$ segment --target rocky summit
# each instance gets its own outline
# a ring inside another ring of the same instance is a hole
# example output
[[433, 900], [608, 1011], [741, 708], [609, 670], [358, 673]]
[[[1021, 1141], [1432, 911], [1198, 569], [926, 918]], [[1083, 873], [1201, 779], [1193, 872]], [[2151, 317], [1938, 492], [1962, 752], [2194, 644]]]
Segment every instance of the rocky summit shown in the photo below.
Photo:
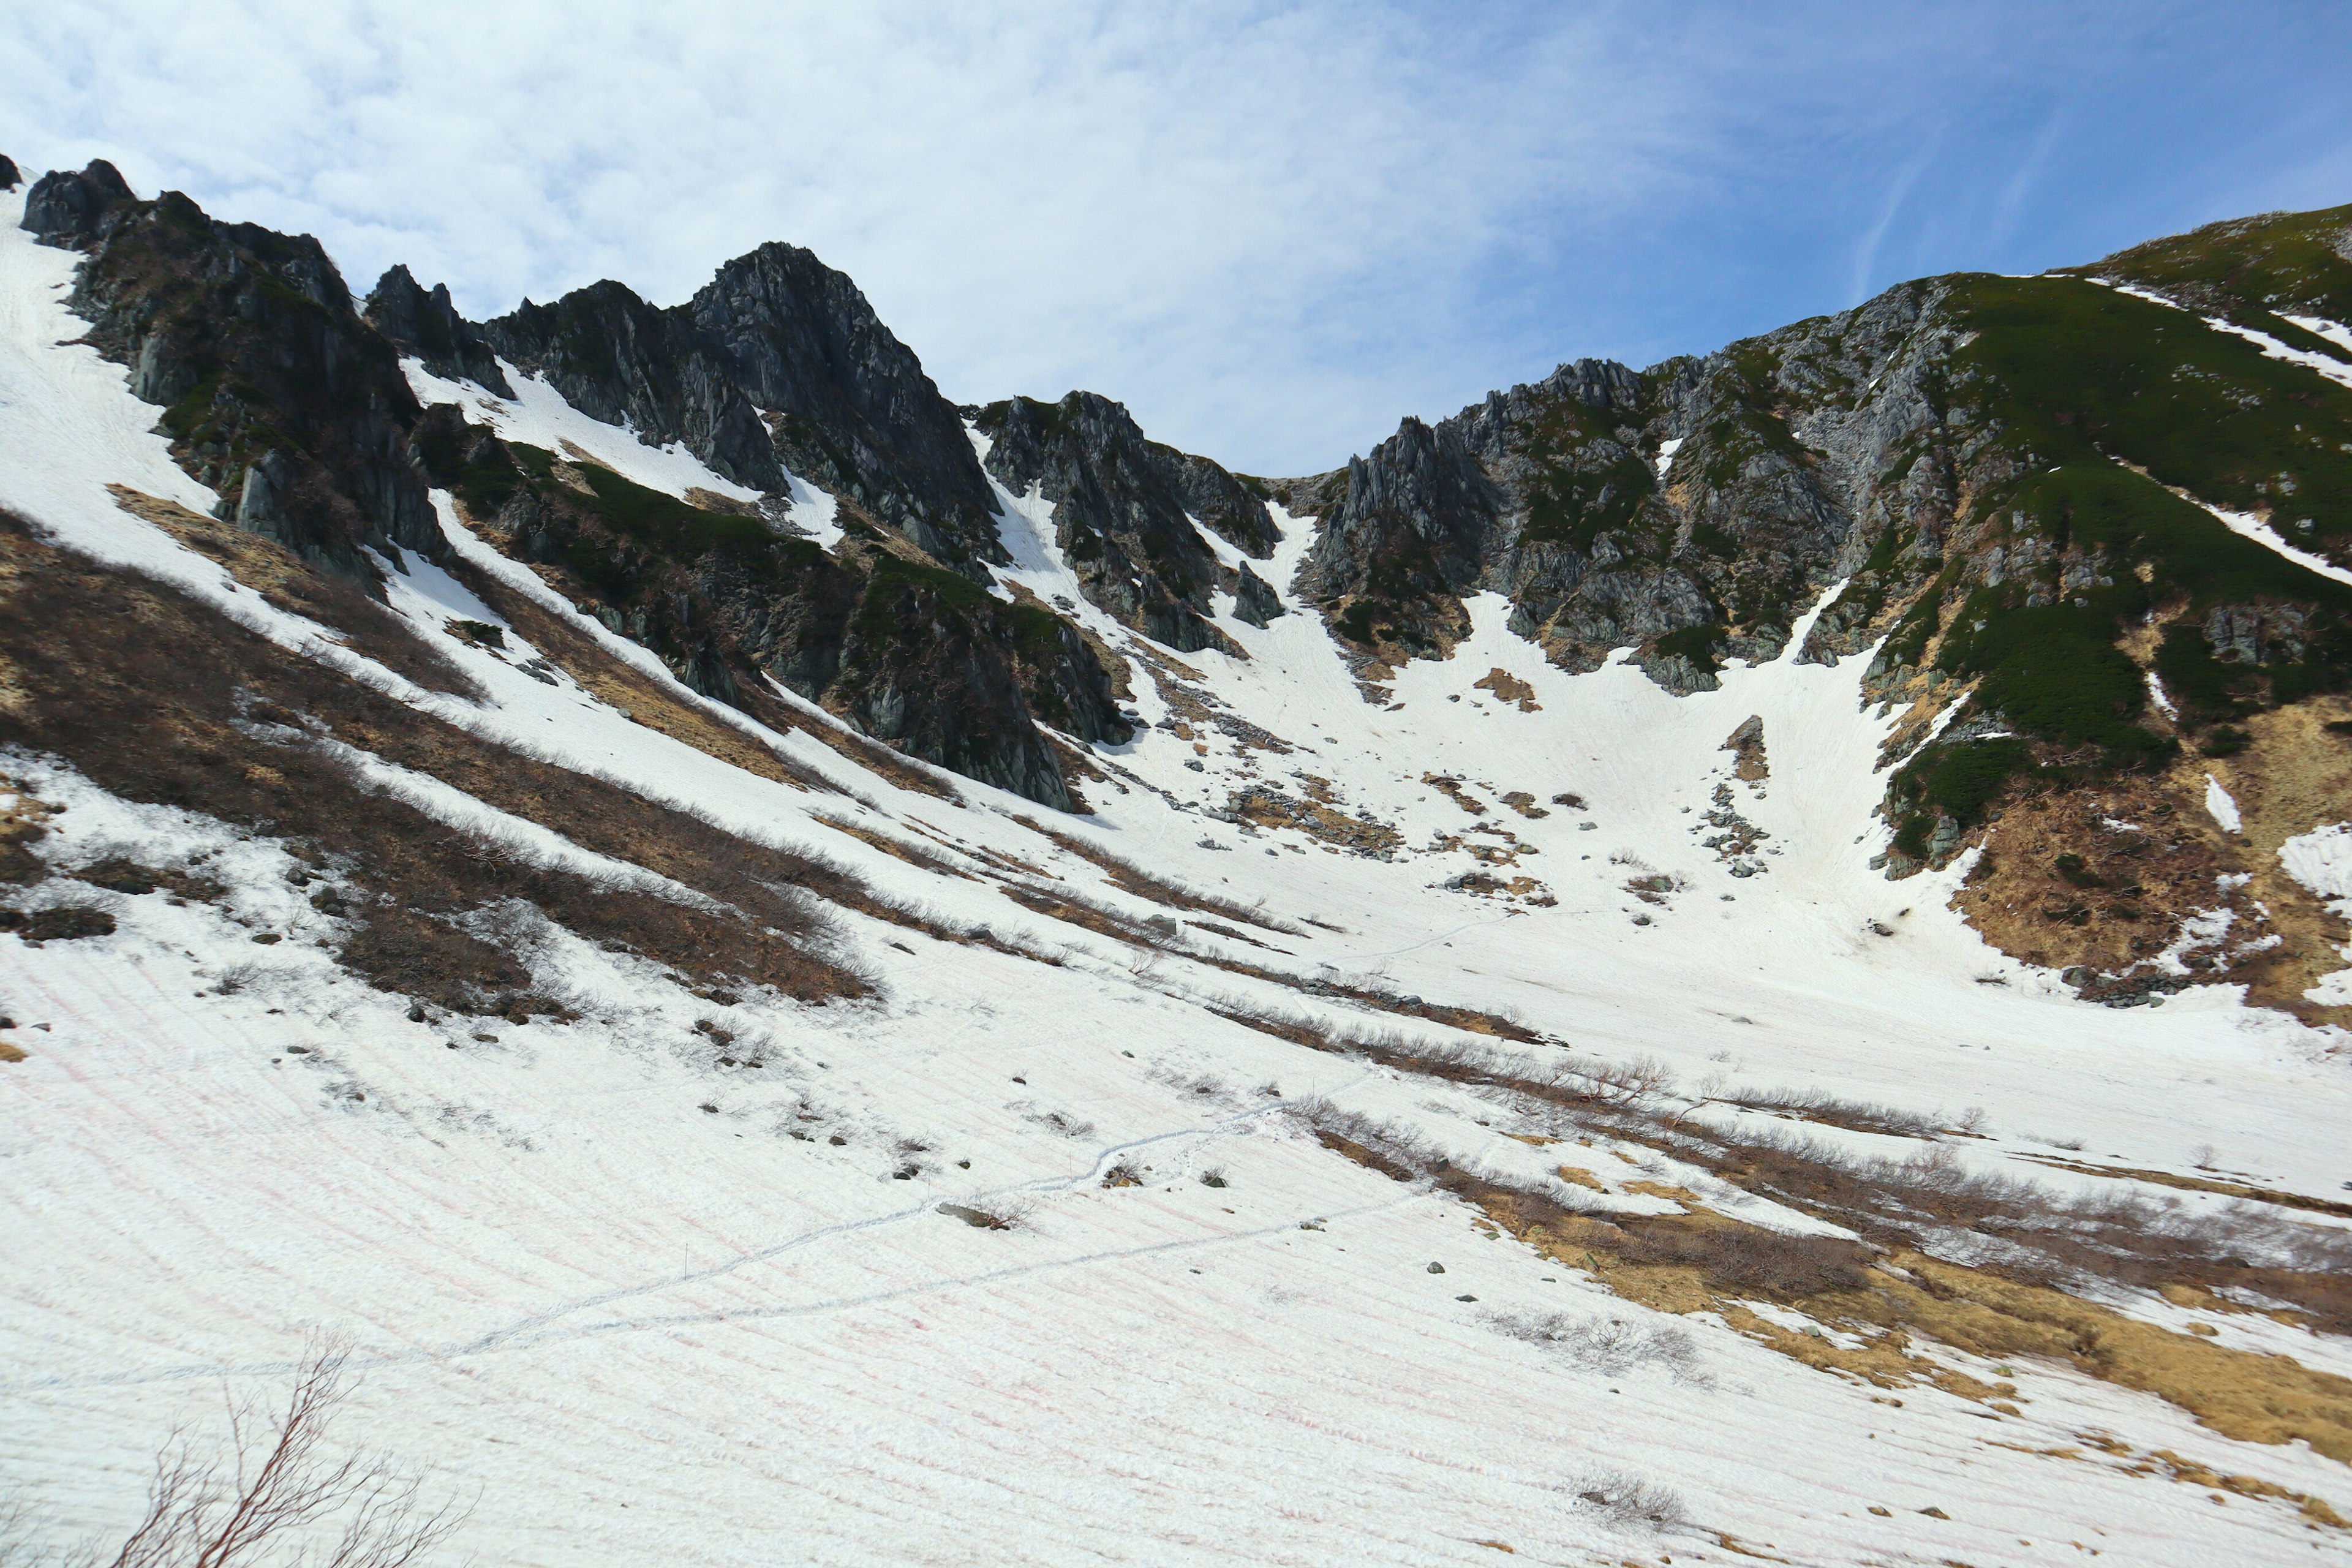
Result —
[[2352, 1547], [2352, 206], [2227, 222], [2033, 278], [1957, 274], [1648, 369], [1580, 358], [1310, 476], [1245, 475], [1155, 440], [1105, 392], [952, 404], [848, 278], [793, 244], [762, 244], [670, 308], [610, 280], [478, 322], [404, 266], [356, 296], [322, 246], [140, 191], [110, 163], [30, 178], [0, 157], [0, 1470], [37, 1510], [0, 1518], [0, 1558], [85, 1541], [184, 1542], [267, 1473], [170, 1458], [186, 1390], [230, 1385], [243, 1439], [321, 1419], [407, 1479], [336, 1492], [379, 1562], [1309, 1562], [2287, 1563]]

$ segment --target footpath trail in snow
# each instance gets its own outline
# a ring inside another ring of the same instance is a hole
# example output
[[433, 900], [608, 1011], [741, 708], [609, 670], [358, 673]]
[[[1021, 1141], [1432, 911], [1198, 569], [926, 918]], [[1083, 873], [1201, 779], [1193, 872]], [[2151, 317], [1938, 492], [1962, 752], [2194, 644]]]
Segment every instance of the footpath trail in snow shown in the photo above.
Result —
[[[826, 1006], [694, 995], [646, 961], [544, 930], [532, 958], [579, 1020], [415, 1022], [327, 955], [336, 927], [288, 884], [282, 848], [176, 811], [115, 801], [51, 758], [0, 757], [12, 787], [69, 806], [43, 850], [69, 865], [131, 850], [160, 865], [204, 852], [234, 891], [220, 906], [93, 891], [118, 933], [36, 949], [0, 936], [0, 994], [27, 1058], [0, 1068], [0, 1476], [75, 1530], [127, 1521], [159, 1436], [231, 1392], [269, 1393], [314, 1327], [350, 1333], [367, 1375], [348, 1418], [370, 1443], [480, 1490], [463, 1545], [499, 1563], [1473, 1563], [1700, 1562], [1870, 1563], [2300, 1563], [2342, 1549], [2283, 1502], [2207, 1492], [2105, 1460], [2086, 1433], [2346, 1503], [2346, 1467], [2301, 1447], [2233, 1443], [2162, 1401], [2047, 1363], [1992, 1363], [1931, 1347], [1940, 1364], [2018, 1389], [2012, 1415], [1920, 1385], [1888, 1394], [1772, 1352], [1711, 1314], [1669, 1318], [1482, 1226], [1461, 1203], [1339, 1158], [1291, 1111], [1306, 1100], [1412, 1128], [1465, 1167], [1541, 1176], [1585, 1160], [1596, 1211], [1678, 1215], [1678, 1201], [1632, 1188], [1701, 1179], [1643, 1148], [1532, 1148], [1495, 1097], [1298, 1046], [1216, 1016], [1240, 1003], [1460, 1043], [1456, 1030], [1353, 1006], [1335, 984], [1501, 1013], [1556, 1044], [1488, 1046], [1528, 1065], [1654, 1057], [1685, 1087], [1812, 1089], [1951, 1119], [1977, 1107], [1983, 1136], [1937, 1143], [1958, 1163], [2093, 1193], [2104, 1179], [2024, 1164], [2034, 1152], [2169, 1173], [2207, 1163], [2284, 1192], [2337, 1192], [2352, 1103], [2338, 1039], [2208, 987], [2129, 1014], [2096, 1007], [1983, 945], [1946, 904], [1959, 870], [1892, 884], [1870, 870], [1886, 717], [1860, 701], [1860, 662], [1730, 668], [1719, 690], [1677, 700], [1622, 662], [1570, 678], [1507, 630], [1508, 605], [1485, 595], [1451, 658], [1411, 664], [1370, 700], [1310, 610], [1224, 629], [1247, 657], [1152, 651], [1077, 595], [1041, 497], [999, 496], [1016, 582], [1135, 655], [1140, 731], [1060, 833], [1268, 917], [1245, 942], [1188, 928], [1195, 956], [1160, 956], [1029, 911], [991, 882], [929, 872], [826, 825], [1029, 864], [1138, 919], [1166, 914], [1032, 826], [1040, 807], [965, 780], [948, 802], [866, 774], [814, 739], [712, 714], [856, 793], [824, 797], [742, 772], [522, 668], [535, 651], [509, 627], [505, 658], [451, 637], [447, 620], [497, 617], [424, 563], [390, 577], [390, 604], [488, 692], [483, 705], [405, 690], [416, 707], [771, 843], [820, 850], [954, 931], [985, 926], [1059, 966], [841, 914], [841, 940], [879, 994]], [[0, 500], [85, 552], [159, 573], [321, 658], [352, 658], [111, 503], [110, 480], [206, 510], [112, 367], [81, 348], [58, 300], [70, 258], [37, 248], [0, 213]], [[572, 444], [646, 484], [735, 493], [681, 450], [656, 451], [521, 384], [491, 416], [519, 439]], [[1363, 815], [1400, 836], [1384, 859], [1243, 819], [1233, 800], [1255, 789]], [[436, 784], [383, 773], [433, 810], [558, 864], [587, 852]], [[2215, 1342], [2352, 1372], [2341, 1345], [2255, 1314], [2202, 1314]], [[658, 680], [670, 674], [472, 536], [444, 504], [452, 544]], [[1661, 1531], [1601, 1503], [1640, 1482], [1674, 1493], [1688, 1520]], [[1286, 596], [1308, 530], [1277, 510], [1284, 541], [1260, 574]], [[1743, 781], [1726, 740], [1759, 718], [1769, 774]], [[1509, 1331], [1551, 1316], [1599, 1326], [1577, 1351]], [[1727, 858], [1707, 817], [1729, 810], [1766, 836]], [[2338, 881], [2336, 838], [2313, 835], [2297, 875]], [[941, 1205], [1020, 1213], [1009, 1229], [973, 1227]], [[1821, 1224], [1756, 1200], [1742, 1216], [1790, 1230]], [[1288, 984], [1212, 965], [1211, 955], [1263, 964]]]

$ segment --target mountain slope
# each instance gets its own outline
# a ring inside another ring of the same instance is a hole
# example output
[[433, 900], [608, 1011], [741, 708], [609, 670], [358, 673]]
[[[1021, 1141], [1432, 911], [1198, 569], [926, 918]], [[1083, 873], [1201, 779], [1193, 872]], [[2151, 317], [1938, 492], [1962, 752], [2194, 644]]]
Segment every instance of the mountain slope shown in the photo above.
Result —
[[[1793, 422], [1794, 393], [1847, 362], [1925, 388], [2002, 346], [1987, 303], [1931, 284], [1776, 349], [1640, 375], [1587, 365], [1389, 445], [1341, 475], [1263, 487], [1152, 445], [1107, 402], [1004, 403], [958, 418], [991, 532], [952, 565], [899, 521], [780, 456], [781, 485], [724, 472], [691, 433], [604, 423], [425, 295], [374, 314], [423, 323], [387, 401], [434, 537], [393, 540], [328, 436], [285, 443], [328, 496], [296, 532], [250, 525], [139, 386], [142, 353], [73, 310], [159, 219], [100, 181], [91, 251], [0, 228], [0, 1001], [9, 1273], [0, 1468], [65, 1538], [130, 1519], [158, 1435], [217, 1381], [265, 1392], [315, 1324], [358, 1340], [352, 1433], [481, 1494], [459, 1546], [499, 1561], [1248, 1561], [1885, 1562], [2273, 1561], [2342, 1551], [2352, 1423], [2343, 1033], [2211, 984], [2119, 1010], [1984, 941], [2011, 833], [2208, 769], [2234, 781], [2341, 700], [2279, 675], [2326, 664], [2336, 612], [2316, 574], [2130, 472], [2129, 409], [2095, 408], [2097, 461], [2013, 433], [1951, 447], [1952, 474], [2010, 474], [1997, 510], [1936, 490], [1866, 377]], [[2023, 728], [2146, 717], [2044, 715], [2016, 691], [2052, 637], [2132, 662], [2253, 606], [2233, 700], [2246, 750], [2193, 763]], [[2310, 902], [2351, 897], [2340, 802], [2317, 778], [2240, 798], [2239, 829]], [[2002, 743], [2023, 748], [1984, 794], [1992, 847], [1874, 869], [1944, 763]], [[2216, 354], [2196, 317], [2066, 279], [2040, 295]], [[1041, 773], [987, 771], [1024, 743], [1015, 713], [1085, 811], [1043, 810]], [[2179, 822], [2183, 888], [2242, 847]], [[200, 253], [250, 270], [301, 249], [208, 238]], [[1706, 517], [1743, 544], [1704, 559], [1667, 544]], [[1717, 636], [1612, 641], [1640, 615]], [[1202, 627], [1190, 648], [1153, 635], [1152, 605]], [[1673, 623], [1681, 592], [1740, 618]], [[2303, 651], [2270, 656], [2293, 607]]]

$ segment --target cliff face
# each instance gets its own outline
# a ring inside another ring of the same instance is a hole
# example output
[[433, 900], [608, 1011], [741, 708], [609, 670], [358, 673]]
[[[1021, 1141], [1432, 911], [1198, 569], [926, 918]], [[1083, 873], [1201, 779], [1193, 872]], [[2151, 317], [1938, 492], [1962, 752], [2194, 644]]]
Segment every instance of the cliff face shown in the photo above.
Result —
[[[1081, 741], [1123, 741], [1129, 733], [1100, 658], [1076, 629], [1044, 607], [1000, 602], [974, 582], [1001, 553], [991, 492], [957, 415], [847, 280], [796, 248], [773, 245], [730, 265], [691, 305], [665, 312], [611, 282], [478, 326], [399, 267], [381, 279], [362, 313], [317, 241], [214, 220], [177, 193], [142, 202], [109, 164], [46, 176], [27, 196], [25, 226], [47, 243], [85, 252], [72, 301], [100, 350], [128, 366], [136, 395], [157, 405], [182, 465], [222, 496], [221, 517], [286, 545], [317, 572], [374, 585], [368, 551], [447, 558], [428, 491], [447, 488], [470, 522], [606, 621], [661, 654], [685, 682], [708, 695], [765, 713], [768, 676], [914, 756], [1064, 810], [1073, 804], [1043, 722]], [[562, 454], [506, 444], [453, 405], [422, 408], [400, 364], [403, 355], [505, 397], [515, 391], [501, 363], [545, 378], [581, 411], [661, 444], [680, 441], [725, 478], [782, 498], [793, 472], [838, 495], [845, 540], [830, 553], [751, 507], [713, 496], [685, 501]]]
[[136, 395], [164, 409], [160, 419], [188, 471], [222, 495], [221, 514], [339, 574], [369, 575], [363, 547], [440, 555], [443, 544], [408, 437], [421, 413], [392, 344], [359, 317], [339, 272], [315, 239], [215, 221], [178, 193], [139, 201], [111, 165], [98, 162], [80, 173], [51, 172], [28, 192], [24, 226], [46, 243], [85, 252], [70, 305], [92, 323], [90, 342], [129, 369]]
[[[912, 754], [1055, 806], [1071, 805], [1057, 745], [1128, 740], [1105, 646], [1044, 605], [997, 592], [996, 486], [1045, 499], [1078, 595], [1169, 651], [1239, 650], [1216, 616], [1263, 626], [1303, 600], [1373, 682], [1404, 660], [1444, 656], [1468, 629], [1469, 595], [1505, 595], [1514, 627], [1568, 671], [1592, 670], [1619, 648], [1670, 692], [1716, 689], [1727, 660], [1866, 658], [1864, 690], [1903, 720], [1885, 759], [1892, 877], [1978, 850], [1969, 907], [1994, 941], [2113, 987], [2153, 984], [2163, 927], [2224, 879], [2242, 925], [2282, 937], [2228, 962], [2290, 978], [2325, 957], [2306, 893], [2263, 881], [2281, 839], [2309, 826], [2285, 804], [2337, 790], [2352, 702], [2352, 207], [2225, 223], [2040, 279], [1952, 276], [1899, 285], [1858, 308], [1644, 370], [1587, 359], [1430, 424], [1415, 419], [1340, 470], [1290, 481], [1251, 480], [1150, 439], [1120, 405], [1089, 392], [954, 408], [846, 279], [797, 247], [772, 244], [727, 264], [689, 303], [664, 310], [611, 281], [478, 325], [395, 267], [359, 309], [317, 241], [215, 220], [178, 194], [143, 201], [101, 163], [45, 176], [26, 195], [25, 227], [83, 256], [71, 301], [230, 521], [285, 545], [316, 572], [372, 585], [380, 558], [446, 555], [429, 491], [451, 490], [470, 525], [714, 698], [758, 708], [772, 679]], [[541, 376], [577, 410], [661, 447], [677, 442], [762, 501], [651, 491], [588, 459], [502, 440], [456, 405], [420, 407], [402, 357], [502, 396]], [[2245, 827], [2118, 840], [2102, 800], [2165, 824], [2204, 823], [2207, 779], [2239, 801]], [[1316, 531], [1293, 583], [1267, 584], [1254, 568], [1278, 542], [1271, 500]], [[841, 537], [822, 546], [787, 521], [795, 479], [832, 495]]]
[[[2352, 341], [2337, 324], [2352, 314], [2352, 208], [2220, 225], [2066, 273], [2025, 279], [1962, 275], [1901, 285], [1858, 308], [1644, 372], [1585, 361], [1427, 426], [1415, 420], [1347, 469], [1276, 487], [1290, 509], [1316, 513], [1321, 532], [1298, 584], [1373, 675], [1402, 658], [1444, 653], [1466, 626], [1463, 595], [1494, 590], [1512, 598], [1514, 626], [1570, 670], [1592, 668], [1616, 647], [1676, 693], [1714, 688], [1724, 661], [1780, 656], [1801, 615], [1842, 584], [1794, 658], [1814, 662], [1872, 650], [1866, 690], [1908, 713], [1889, 761], [1890, 876], [1979, 850], [1971, 914], [2000, 945], [2077, 972], [2090, 988], [2131, 1001], [2155, 984], [2164, 921], [2252, 877], [2274, 894], [2235, 911], [2252, 931], [2281, 932], [2311, 899], [2271, 874], [2291, 813], [2265, 835], [2171, 826], [2162, 846], [2095, 826], [2118, 815], [2074, 809], [2095, 797], [2128, 798], [2160, 823], [2202, 824], [2209, 775], [2242, 796], [2283, 801], [2343, 775], [2352, 650]], [[2224, 961], [2291, 996], [2326, 952], [2306, 931]]]
[[[1238, 651], [1209, 619], [1213, 588], [1242, 593], [1244, 571], [1223, 567], [1194, 525], [1196, 519], [1244, 552], [1263, 558], [1272, 551], [1276, 531], [1264, 501], [1222, 467], [1148, 440], [1123, 406], [1092, 393], [1073, 392], [1055, 405], [1018, 397], [972, 411], [973, 427], [989, 441], [986, 468], [1008, 489], [1022, 495], [1035, 487], [1054, 507], [1057, 545], [1071, 563], [1087, 599], [1153, 638], [1184, 653], [1212, 647]], [[1248, 595], [1257, 617], [1281, 611], [1262, 583]]]

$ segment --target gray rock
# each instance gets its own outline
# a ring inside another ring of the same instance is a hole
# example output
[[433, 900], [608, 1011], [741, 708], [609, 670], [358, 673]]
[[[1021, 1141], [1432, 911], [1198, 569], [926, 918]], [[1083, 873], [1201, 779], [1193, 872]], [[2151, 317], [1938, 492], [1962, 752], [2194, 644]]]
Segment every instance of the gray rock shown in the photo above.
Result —
[[1266, 627], [1272, 619], [1288, 613], [1276, 595], [1275, 590], [1261, 579], [1244, 563], [1239, 569], [1239, 584], [1235, 590], [1234, 618], [1262, 628]]
[[83, 247], [97, 238], [100, 218], [113, 204], [136, 199], [125, 180], [112, 163], [98, 159], [79, 173], [51, 171], [36, 183], [28, 194], [20, 226], [46, 244], [69, 248]]

